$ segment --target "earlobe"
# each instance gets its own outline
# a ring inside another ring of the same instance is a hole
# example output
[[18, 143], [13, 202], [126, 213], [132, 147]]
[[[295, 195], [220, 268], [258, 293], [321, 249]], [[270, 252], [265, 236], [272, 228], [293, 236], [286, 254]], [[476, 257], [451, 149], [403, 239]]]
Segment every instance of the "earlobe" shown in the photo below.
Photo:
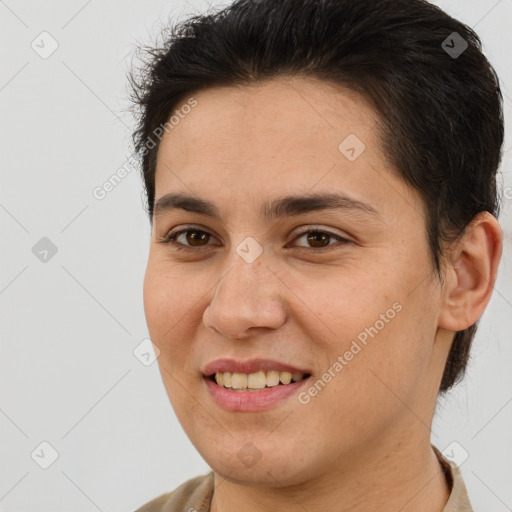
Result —
[[451, 260], [447, 265], [445, 283], [443, 294], [443, 306], [439, 319], [439, 327], [454, 331], [461, 331], [473, 325], [482, 315], [490, 299], [496, 279], [503, 245], [501, 228], [496, 218], [488, 212], [479, 212], [467, 227], [463, 236], [457, 243], [451, 255]]

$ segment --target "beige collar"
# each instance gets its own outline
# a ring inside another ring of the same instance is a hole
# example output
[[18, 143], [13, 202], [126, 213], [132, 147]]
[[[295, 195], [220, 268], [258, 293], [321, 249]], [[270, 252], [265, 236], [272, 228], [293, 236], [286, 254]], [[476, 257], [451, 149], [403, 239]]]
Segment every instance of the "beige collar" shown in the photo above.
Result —
[[433, 444], [432, 447], [442, 467], [451, 490], [449, 498], [442, 512], [474, 512], [470, 502], [466, 487], [461, 474], [460, 470], [456, 464], [446, 459], [438, 449]]

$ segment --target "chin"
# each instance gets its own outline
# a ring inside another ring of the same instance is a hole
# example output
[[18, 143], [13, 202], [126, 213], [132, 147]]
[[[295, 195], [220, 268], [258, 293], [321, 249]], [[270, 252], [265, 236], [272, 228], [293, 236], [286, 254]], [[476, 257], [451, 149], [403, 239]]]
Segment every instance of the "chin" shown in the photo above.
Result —
[[312, 477], [312, 469], [299, 460], [296, 452], [290, 450], [290, 455], [270, 450], [264, 450], [258, 459], [254, 458], [251, 462], [249, 457], [240, 456], [237, 452], [228, 453], [224, 451], [219, 453], [201, 454], [204, 459], [214, 472], [223, 479], [236, 484], [252, 486], [281, 487], [299, 485]]

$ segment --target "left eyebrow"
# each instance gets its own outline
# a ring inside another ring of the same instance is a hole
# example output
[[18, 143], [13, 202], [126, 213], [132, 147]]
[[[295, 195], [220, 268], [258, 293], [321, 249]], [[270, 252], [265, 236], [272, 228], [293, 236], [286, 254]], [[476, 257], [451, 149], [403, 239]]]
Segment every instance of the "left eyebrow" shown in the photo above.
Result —
[[[383, 221], [381, 214], [371, 205], [346, 195], [338, 193], [318, 193], [302, 196], [286, 196], [269, 201], [263, 204], [260, 213], [267, 220], [272, 220], [309, 213], [314, 211], [331, 210], [339, 210], [362, 214]], [[154, 211], [154, 216], [176, 209], [181, 209], [189, 212], [202, 214], [221, 221], [220, 209], [212, 202], [196, 197], [180, 193], [170, 193], [161, 197], [155, 202]]]
[[266, 219], [270, 220], [282, 218], [289, 216], [304, 214], [315, 211], [330, 210], [339, 210], [356, 213], [361, 213], [365, 215], [374, 217], [382, 221], [382, 215], [371, 205], [341, 193], [318, 193], [304, 196], [287, 196], [265, 203], [262, 207], [261, 213]]

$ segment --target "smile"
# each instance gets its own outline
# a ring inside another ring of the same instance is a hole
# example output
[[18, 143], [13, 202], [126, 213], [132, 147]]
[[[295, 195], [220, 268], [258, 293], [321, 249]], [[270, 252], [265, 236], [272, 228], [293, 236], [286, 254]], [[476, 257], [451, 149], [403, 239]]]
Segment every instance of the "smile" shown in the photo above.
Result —
[[224, 388], [239, 392], [247, 391], [252, 392], [257, 392], [263, 389], [266, 389], [281, 385], [287, 385], [291, 383], [300, 381], [310, 376], [309, 374], [285, 372], [281, 372], [276, 370], [266, 371], [268, 372], [260, 371], [248, 374], [233, 372], [217, 372], [210, 377], [213, 380], [220, 386]]

